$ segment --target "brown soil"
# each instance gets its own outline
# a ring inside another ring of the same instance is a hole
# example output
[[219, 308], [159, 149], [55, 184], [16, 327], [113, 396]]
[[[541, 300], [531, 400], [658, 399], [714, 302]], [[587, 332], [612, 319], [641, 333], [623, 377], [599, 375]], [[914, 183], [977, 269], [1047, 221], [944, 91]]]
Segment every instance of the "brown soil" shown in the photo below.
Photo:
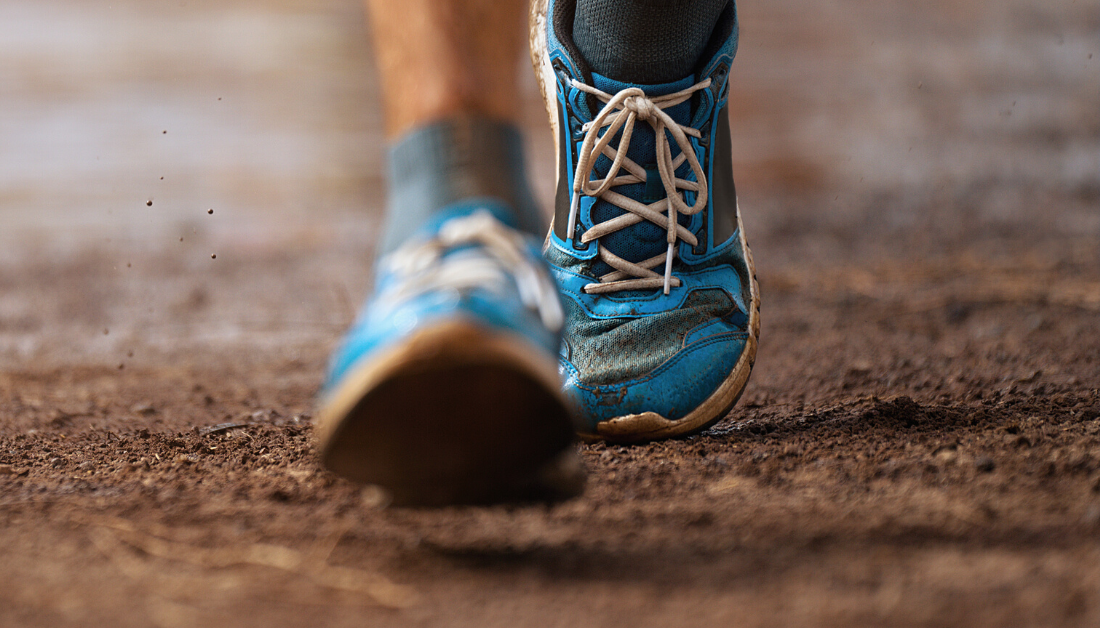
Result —
[[[111, 207], [111, 197], [89, 197], [88, 207], [42, 210], [42, 236], [25, 213], [38, 192], [0, 194], [9, 235], [0, 263], [0, 626], [372, 625], [527, 626], [1100, 626], [1100, 89], [1100, 12], [1093, 3], [959, 2], [791, 2], [741, 6], [743, 36], [733, 110], [739, 191], [763, 291], [763, 331], [756, 371], [740, 404], [727, 419], [699, 437], [629, 447], [584, 445], [590, 485], [584, 497], [555, 507], [388, 509], [379, 493], [342, 481], [317, 466], [311, 446], [311, 409], [326, 358], [368, 283], [364, 260], [378, 212], [361, 218], [341, 207], [379, 207], [377, 177], [341, 178], [364, 158], [348, 156], [301, 185], [317, 193], [310, 225], [276, 210], [276, 229], [247, 228], [265, 215], [247, 201], [193, 202], [206, 230], [188, 216], [114, 242], [56, 226]], [[359, 30], [348, 8], [285, 1], [269, 11], [321, 15], [346, 47], [330, 75], [337, 113], [366, 137], [377, 137], [377, 118], [351, 112], [373, 92]], [[532, 82], [528, 101], [538, 188], [549, 191], [548, 143]], [[113, 179], [134, 206], [183, 204], [151, 181], [139, 190], [120, 168]], [[261, 89], [229, 76], [208, 93], [231, 103]], [[76, 97], [43, 82], [19, 88], [18, 97], [53, 102]], [[198, 3], [197, 16], [217, 15], [219, 3]], [[280, 115], [299, 122], [292, 97]], [[267, 201], [263, 179], [245, 186]], [[171, 155], [157, 176], [174, 176]], [[51, 233], [69, 238], [50, 249]]]

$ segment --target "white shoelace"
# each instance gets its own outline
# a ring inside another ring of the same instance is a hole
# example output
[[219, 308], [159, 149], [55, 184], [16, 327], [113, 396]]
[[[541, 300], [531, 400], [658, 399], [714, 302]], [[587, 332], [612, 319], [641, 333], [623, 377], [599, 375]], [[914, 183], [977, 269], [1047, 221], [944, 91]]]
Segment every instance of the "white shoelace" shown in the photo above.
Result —
[[[666, 229], [668, 247], [665, 253], [637, 263], [630, 262], [608, 251], [606, 247], [599, 247], [599, 258], [615, 270], [584, 286], [585, 293], [600, 293], [636, 289], [662, 288], [666, 295], [672, 286], [680, 286], [680, 280], [671, 275], [677, 240], [682, 240], [693, 246], [698, 244], [697, 237], [678, 223], [678, 214], [693, 215], [706, 208], [708, 190], [707, 179], [688, 137], [701, 137], [700, 130], [678, 124], [663, 110], [687, 101], [697, 91], [708, 88], [712, 82], [709, 78], [688, 88], [668, 95], [648, 97], [641, 88], [629, 88], [612, 95], [575, 80], [572, 85], [606, 103], [597, 116], [581, 128], [586, 132], [579, 154], [573, 184], [573, 193], [567, 232], [574, 237], [581, 194], [598, 198], [626, 211], [623, 215], [594, 225], [580, 236], [581, 243], [586, 243], [646, 220]], [[648, 122], [655, 132], [657, 165], [666, 198], [647, 205], [611, 190], [615, 186], [646, 182], [646, 170], [626, 156], [636, 120]], [[590, 180], [596, 161], [601, 154], [614, 160], [605, 178]], [[675, 171], [687, 159], [696, 181], [676, 178]], [[672, 158], [666, 130], [671, 133], [681, 151], [676, 158]], [[681, 189], [696, 192], [695, 202], [688, 207], [681, 194]], [[621, 128], [622, 136], [615, 150], [608, 145]], [[651, 269], [664, 263], [663, 276]], [[598, 134], [603, 127], [609, 127], [602, 137]]]
[[[503, 293], [509, 274], [514, 277], [523, 305], [538, 313], [544, 326], [555, 332], [561, 329], [564, 319], [555, 284], [545, 270], [531, 261], [526, 254], [523, 236], [500, 222], [487, 210], [478, 210], [472, 214], [447, 221], [433, 239], [409, 242], [390, 255], [386, 261], [389, 271], [401, 274], [403, 278], [388, 292], [378, 297], [403, 301], [433, 290], [448, 289], [458, 291], [479, 288], [498, 293]], [[445, 252], [456, 247], [475, 244], [482, 246], [465, 251], [460, 251], [444, 257]]]

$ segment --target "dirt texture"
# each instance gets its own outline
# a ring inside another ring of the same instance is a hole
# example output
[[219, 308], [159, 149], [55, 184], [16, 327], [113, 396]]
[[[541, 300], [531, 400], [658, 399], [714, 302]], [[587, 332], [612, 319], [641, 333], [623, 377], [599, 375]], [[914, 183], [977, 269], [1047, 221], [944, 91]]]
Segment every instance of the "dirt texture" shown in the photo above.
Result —
[[[383, 198], [377, 91], [358, 4], [336, 2], [195, 2], [169, 7], [135, 2], [7, 3], [0, 14], [0, 197], [0, 626], [1100, 626], [1100, 8], [1097, 2], [797, 0], [739, 5], [743, 31], [730, 102], [738, 191], [763, 294], [760, 355], [746, 394], [728, 417], [703, 435], [636, 446], [581, 445], [590, 480], [585, 496], [554, 507], [391, 509], [378, 491], [349, 484], [318, 467], [313, 453], [311, 413], [327, 357], [369, 285], [369, 261]], [[543, 200], [553, 192], [552, 147], [533, 78], [525, 77], [530, 169]]]

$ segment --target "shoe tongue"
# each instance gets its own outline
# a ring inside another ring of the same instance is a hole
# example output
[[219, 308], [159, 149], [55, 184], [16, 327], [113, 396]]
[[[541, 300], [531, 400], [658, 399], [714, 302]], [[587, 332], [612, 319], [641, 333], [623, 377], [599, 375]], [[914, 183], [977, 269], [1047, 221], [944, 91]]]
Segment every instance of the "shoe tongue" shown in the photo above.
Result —
[[[643, 222], [602, 237], [599, 243], [613, 253], [631, 262], [640, 262], [665, 252], [667, 248], [666, 233], [664, 229], [648, 221]], [[660, 184], [656, 168], [655, 132], [649, 122], [637, 120], [635, 124], [626, 156], [651, 172], [650, 177], [655, 180], [648, 186], [644, 183], [618, 186], [613, 188], [616, 192], [645, 203], [650, 203], [665, 196]], [[656, 85], [640, 85], [622, 82], [593, 73], [592, 78], [594, 87], [611, 95], [631, 87], [641, 88], [648, 97], [667, 95], [691, 87], [694, 83], [694, 76], [690, 75], [678, 81]], [[596, 203], [592, 210], [593, 223], [599, 223], [627, 212], [602, 200]], [[689, 125], [691, 118], [691, 98], [684, 102], [663, 110], [678, 124]], [[605, 156], [601, 156], [594, 167], [601, 177], [607, 174], [612, 162]], [[673, 158], [679, 155], [680, 148], [666, 131], [666, 136], [670, 141], [671, 154]], [[610, 145], [615, 149], [618, 145], [618, 140], [613, 140]]]
[[[694, 75], [689, 75], [682, 79], [668, 83], [652, 85], [643, 85], [619, 81], [596, 73], [592, 73], [593, 86], [606, 93], [613, 95], [620, 91], [630, 88], [640, 88], [650, 97], [662, 96], [677, 92], [691, 87], [695, 83]], [[664, 110], [680, 124], [687, 124], [690, 120], [690, 99], [684, 103]]]

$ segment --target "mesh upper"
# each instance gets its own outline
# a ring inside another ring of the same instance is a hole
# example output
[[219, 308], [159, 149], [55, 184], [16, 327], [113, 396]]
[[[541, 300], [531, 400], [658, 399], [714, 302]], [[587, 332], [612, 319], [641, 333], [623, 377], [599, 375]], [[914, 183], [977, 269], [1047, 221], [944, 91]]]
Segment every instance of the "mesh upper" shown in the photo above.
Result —
[[661, 365], [683, 347], [685, 338], [692, 329], [718, 318], [743, 319], [733, 300], [721, 289], [706, 289], [696, 291], [689, 295], [682, 308], [655, 315], [637, 318], [596, 319], [588, 317], [580, 305], [571, 299], [565, 299], [566, 330], [564, 339], [568, 347], [570, 362], [577, 368], [580, 381], [589, 385], [605, 385], [631, 380], [645, 375]]

